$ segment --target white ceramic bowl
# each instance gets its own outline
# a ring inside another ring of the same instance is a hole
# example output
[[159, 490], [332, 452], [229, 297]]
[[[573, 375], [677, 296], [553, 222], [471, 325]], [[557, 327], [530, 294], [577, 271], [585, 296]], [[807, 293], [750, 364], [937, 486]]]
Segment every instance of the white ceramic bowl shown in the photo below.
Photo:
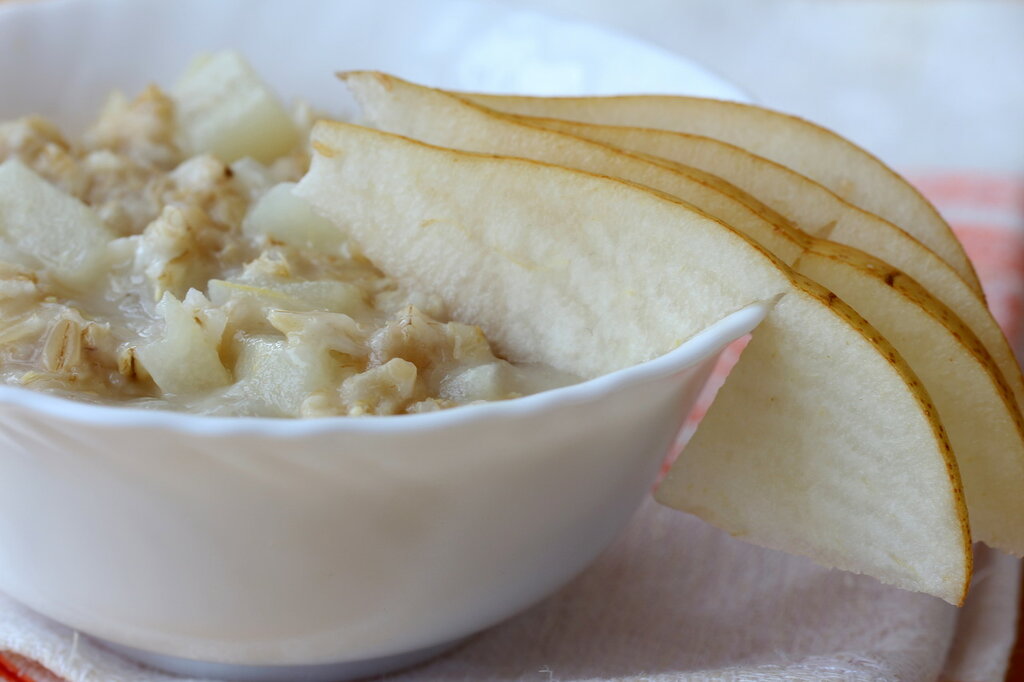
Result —
[[[306, 421], [213, 418], [78, 404], [16, 388], [0, 386], [0, 589], [43, 615], [110, 642], [166, 656], [248, 666], [353, 663], [430, 650], [469, 635], [532, 604], [574, 576], [607, 545], [648, 492], [664, 458], [722, 346], [752, 329], [765, 312], [756, 307], [742, 310], [660, 359], [585, 383], [511, 401], [395, 418], [340, 418]], [[182, 671], [181, 662], [149, 658], [151, 662]], [[214, 669], [219, 677], [248, 672]]]
[[[194, 675], [257, 680], [335, 679], [371, 674], [413, 662], [529, 606], [574, 576], [606, 546], [643, 499], [722, 346], [753, 329], [766, 311], [757, 306], [736, 313], [661, 359], [586, 383], [516, 400], [425, 415], [304, 421], [225, 419], [81, 404], [0, 385], [0, 590], [39, 612], [154, 665]], [[329, 75], [338, 68], [373, 67], [456, 87], [576, 93], [649, 90], [740, 96], [720, 79], [668, 54], [604, 31], [494, 6], [457, 2], [300, 3], [185, 0], [54, 1], [0, 8], [0, 119], [36, 111], [73, 127], [81, 125], [110, 88], [137, 89], [150, 80], [166, 82], [201, 48], [239, 47], [286, 96], [301, 95], [329, 111], [340, 92]]]

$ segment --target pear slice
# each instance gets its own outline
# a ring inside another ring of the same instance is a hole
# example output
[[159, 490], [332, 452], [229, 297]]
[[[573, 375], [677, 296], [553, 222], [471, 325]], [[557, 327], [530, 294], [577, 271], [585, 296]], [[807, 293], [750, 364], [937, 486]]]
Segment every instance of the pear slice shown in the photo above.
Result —
[[[344, 230], [378, 266], [411, 288], [440, 296], [457, 317], [479, 324], [508, 359], [543, 362], [581, 376], [592, 376], [654, 357], [746, 303], [782, 294], [781, 316], [769, 313], [768, 334], [755, 333], [755, 342], [770, 361], [764, 387], [776, 396], [748, 421], [747, 403], [716, 402], [713, 412], [757, 444], [733, 455], [761, 471], [765, 506], [760, 509], [772, 532], [751, 539], [960, 603], [970, 574], [970, 538], [956, 464], [928, 396], [893, 348], [851, 309], [730, 228], [670, 196], [618, 180], [521, 159], [499, 158], [434, 147], [401, 137], [345, 124], [319, 123], [313, 131], [313, 167], [294, 191]], [[799, 424], [788, 411], [789, 401], [833, 406], [846, 415], [836, 424], [830, 411], [805, 411]], [[809, 470], [817, 473], [822, 490], [844, 491], [840, 496], [814, 494], [798, 484]], [[725, 479], [716, 492], [721, 499], [739, 503], [749, 492]], [[767, 373], [755, 353], [737, 365], [756, 378]], [[810, 348], [819, 356], [842, 356], [842, 361], [806, 363], [804, 357]], [[736, 525], [724, 516], [716, 520], [727, 529]], [[770, 368], [775, 361], [790, 371], [779, 373]]]
[[845, 201], [823, 186], [785, 167], [730, 144], [707, 137], [661, 130], [599, 125], [560, 120], [523, 117], [522, 122], [585, 137], [631, 151], [652, 154], [714, 174], [758, 199], [809, 234], [826, 237], [830, 241], [852, 246], [893, 266], [917, 281], [936, 299], [949, 308], [977, 335], [1009, 384], [1017, 406], [1024, 406], [1024, 378], [1012, 348], [981, 296], [954, 270], [931, 251], [895, 226]]
[[[929, 392], [938, 388], [946, 398], [938, 411], [944, 424], [955, 423], [954, 451], [974, 461], [985, 455], [994, 461], [993, 470], [1009, 472], [1024, 463], [1024, 438], [1015, 425], [1021, 420], [1016, 403], [984, 348], [976, 353], [977, 339], [953, 314], [918, 286], [912, 298], [893, 289], [888, 280], [897, 270], [845, 246], [828, 244], [799, 232], [753, 198], [715, 178], [650, 156], [641, 157], [571, 135], [529, 125], [527, 121], [490, 112], [454, 96], [379, 73], [357, 72], [342, 75], [370, 122], [393, 132], [467, 150], [525, 157], [636, 182], [670, 194], [735, 227], [788, 263], [803, 262], [800, 255], [820, 243], [820, 249], [848, 257], [827, 259], [814, 279], [829, 288], [832, 279], [844, 285], [851, 280], [872, 294], [858, 296], [854, 308], [886, 336], [893, 332], [901, 339], [935, 333], [938, 339], [932, 348], [944, 347], [949, 354], [936, 361], [933, 356], [919, 353], [918, 343], [897, 344], [897, 350], [915, 353], [910, 365]], [[1002, 507], [987, 492], [991, 477], [982, 476], [968, 492], [968, 507], [996, 511]], [[989, 423], [992, 418], [1005, 422], [998, 439], [975, 441], [977, 423]], [[961, 394], [970, 383], [950, 374], [951, 361], [958, 362], [980, 391], [969, 396]], [[1000, 547], [1024, 554], [1024, 534], [1012, 546], [1003, 542]], [[1024, 525], [1024, 515], [1008, 515], [1003, 526]], [[995, 536], [978, 532], [978, 538], [989, 541]]]
[[475, 152], [521, 157], [629, 180], [669, 194], [699, 207], [762, 244], [785, 262], [791, 264], [802, 252], [802, 246], [788, 236], [792, 228], [766, 220], [767, 211], [762, 206], [752, 207], [736, 199], [737, 190], [717, 177], [666, 160], [628, 152], [612, 146], [526, 124], [442, 91], [418, 85], [384, 73], [354, 71], [338, 74], [360, 106], [363, 120], [373, 127], [433, 144]]
[[[320, 123], [312, 140], [318, 145], [313, 168], [293, 191], [322, 215], [343, 228], [372, 262], [411, 290], [440, 296], [454, 319], [467, 320], [480, 327], [503, 356], [515, 362], [540, 363], [584, 377], [594, 377], [658, 357], [721, 318], [756, 301], [769, 300], [789, 290], [789, 268], [741, 235], [693, 209], [687, 213], [688, 229], [648, 231], [645, 241], [631, 240], [626, 248], [608, 226], [630, 224], [629, 205], [617, 198], [627, 189], [612, 183], [608, 197], [591, 197], [587, 208], [553, 200], [551, 190], [544, 206], [531, 205], [532, 174], [517, 184], [503, 184], [500, 203], [493, 192], [474, 193], [475, 184], [461, 186], [461, 164], [470, 163], [504, 183], [505, 164], [477, 164], [475, 156], [443, 151], [374, 130], [336, 123]], [[424, 164], [441, 163], [436, 184], [422, 179], [409, 186], [408, 197], [391, 197], [393, 183], [375, 180], [376, 164], [364, 168], [367, 177], [339, 193], [338, 187], [375, 149], [386, 162], [402, 164], [402, 172], [419, 173]], [[677, 249], [684, 238], [688, 247], [672, 252], [667, 278], [648, 275], [665, 267], [666, 249]], [[592, 226], [583, 224], [581, 214], [601, 210], [608, 218]], [[482, 219], [503, 210], [498, 226], [481, 225]], [[733, 268], [744, 268], [751, 281], [728, 274]], [[403, 216], [407, 200], [424, 204]], [[685, 313], [666, 313], [685, 301]], [[532, 315], [539, 303], [550, 313]], [[427, 190], [439, 193], [436, 197], [421, 197]], [[360, 197], [366, 206], [349, 206]]]
[[[907, 430], [908, 422], [885, 409], [894, 402], [911, 401], [918, 393], [913, 382], [899, 379], [894, 367], [880, 362], [864, 363], [864, 356], [888, 346], [881, 338], [847, 334], [847, 330], [863, 323], [831, 293], [809, 285], [802, 296], [836, 307], [836, 315], [809, 318], [804, 300], [788, 294], [758, 328], [693, 437], [655, 493], [661, 503], [694, 513], [736, 536], [759, 545], [814, 557], [819, 563], [842, 567], [852, 551], [859, 561], [884, 575], [901, 574], [912, 584], [929, 582], [932, 595], [958, 583], [961, 567], [951, 554], [946, 564], [927, 567], [931, 575], [922, 574], [918, 548], [933, 542], [947, 542], [947, 528], [929, 527], [922, 514], [934, 503], [909, 490], [924, 483], [926, 489], [949, 479], [950, 473], [904, 458], [918, 447], [934, 449], [933, 437], [924, 430]], [[865, 475], [887, 471], [886, 494], [872, 489]], [[916, 547], [894, 548], [888, 541], [912, 534]], [[944, 599], [958, 604], [955, 594], [946, 592]], [[866, 422], [866, 409], [874, 413]], [[950, 490], [953, 499], [961, 492]]]
[[895, 224], [919, 240], [957, 270], [977, 292], [981, 292], [980, 282], [962, 246], [935, 208], [909, 183], [871, 154], [831, 131], [802, 119], [760, 107], [732, 102], [690, 97], [664, 96], [643, 96], [547, 98], [459, 93], [475, 102], [500, 111], [533, 116], [550, 117], [592, 123], [660, 129], [702, 135], [731, 143], [790, 168], [820, 183], [848, 201]]
[[936, 302], [917, 282], [879, 260], [837, 245], [817, 240], [798, 261], [796, 269], [831, 290], [860, 313], [889, 340], [920, 377], [935, 404], [952, 443], [965, 488], [973, 537], [991, 546], [1018, 555], [1024, 554], [1024, 433], [1024, 419], [1015, 407], [1009, 388], [976, 336], [947, 308]]

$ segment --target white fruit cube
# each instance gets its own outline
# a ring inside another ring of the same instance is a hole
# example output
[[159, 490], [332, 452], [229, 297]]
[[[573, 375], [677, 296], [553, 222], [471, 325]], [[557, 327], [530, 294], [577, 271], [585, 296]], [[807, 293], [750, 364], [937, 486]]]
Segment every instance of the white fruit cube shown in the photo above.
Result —
[[287, 308], [292, 301], [287, 294], [270, 288], [254, 286], [223, 280], [213, 279], [208, 282], [208, 294], [212, 303], [217, 306], [223, 306], [232, 300], [242, 300], [254, 303], [257, 307], [278, 308]]
[[468, 368], [452, 375], [441, 382], [440, 396], [458, 403], [465, 403], [483, 400], [502, 400], [513, 394], [514, 378], [512, 374], [512, 366], [507, 363], [497, 361]]
[[176, 85], [172, 93], [175, 100], [181, 147], [189, 154], [211, 153], [228, 164], [244, 157], [251, 157], [262, 162], [269, 162], [293, 149], [298, 141], [298, 131], [281, 102], [237, 52], [225, 51], [197, 58]]
[[170, 293], [166, 291], [156, 308], [164, 319], [163, 335], [137, 349], [136, 357], [164, 393], [180, 396], [193, 395], [229, 384], [232, 378], [221, 362], [218, 350], [219, 334], [211, 332], [202, 316], [197, 313], [194, 307], [178, 300]]
[[292, 417], [299, 415], [304, 400], [312, 393], [327, 386], [333, 376], [328, 353], [302, 353], [291, 347], [284, 338], [259, 335], [242, 336], [235, 372], [239, 382], [237, 386], [244, 394], [248, 402], [253, 405], [257, 414], [269, 416]]
[[292, 298], [299, 305], [292, 310], [316, 310], [339, 313], [355, 316], [368, 315], [372, 312], [366, 301], [366, 293], [357, 285], [336, 280], [319, 280], [312, 281], [285, 283], [278, 286], [279, 290]]
[[364, 292], [357, 286], [346, 282], [331, 280], [280, 283], [258, 286], [216, 279], [208, 282], [208, 293], [213, 305], [222, 306], [234, 301], [265, 313], [273, 309], [301, 312], [317, 310], [355, 315], [367, 314], [368, 310]]
[[295, 183], [280, 183], [269, 190], [251, 209], [243, 224], [243, 232], [254, 237], [265, 236], [280, 242], [299, 248], [311, 248], [327, 253], [339, 251], [345, 240], [342, 231], [331, 222], [315, 213], [307, 201], [292, 193]]
[[8, 249], [22, 256], [16, 260], [47, 269], [54, 278], [66, 285], [76, 288], [84, 288], [103, 272], [106, 261], [106, 247], [115, 236], [89, 207], [54, 186], [17, 159], [12, 157], [0, 165], [0, 236]]

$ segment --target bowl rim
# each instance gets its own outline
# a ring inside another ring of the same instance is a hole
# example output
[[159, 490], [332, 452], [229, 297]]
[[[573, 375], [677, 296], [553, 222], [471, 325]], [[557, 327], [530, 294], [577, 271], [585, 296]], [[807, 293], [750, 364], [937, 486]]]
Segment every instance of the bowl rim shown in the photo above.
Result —
[[715, 358], [725, 346], [751, 332], [769, 313], [775, 301], [759, 301], [730, 314], [700, 331], [671, 351], [653, 359], [578, 383], [512, 399], [464, 405], [429, 413], [392, 415], [336, 416], [317, 418], [288, 418], [237, 416], [213, 416], [161, 408], [147, 408], [87, 402], [18, 386], [0, 384], [0, 409], [14, 405], [56, 420], [106, 427], [158, 428], [206, 436], [253, 435], [274, 438], [321, 435], [327, 433], [357, 433], [361, 434], [422, 432], [450, 428], [490, 419], [522, 419], [560, 407], [594, 402], [613, 392], [675, 375], [703, 361]]

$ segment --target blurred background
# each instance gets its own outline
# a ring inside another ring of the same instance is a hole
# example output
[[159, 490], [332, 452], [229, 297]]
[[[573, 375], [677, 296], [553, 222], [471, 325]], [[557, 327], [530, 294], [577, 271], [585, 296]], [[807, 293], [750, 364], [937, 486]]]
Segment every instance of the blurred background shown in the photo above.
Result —
[[[832, 129], [862, 145], [908, 177], [932, 199], [961, 236], [978, 269], [997, 317], [1022, 349], [1024, 313], [1024, 0], [487, 0], [609, 27], [694, 59], [735, 83], [760, 104], [807, 118]], [[665, 556], [640, 551], [653, 546], [640, 535], [589, 578], [577, 595], [587, 596], [588, 584], [603, 589], [613, 580], [621, 582], [621, 565], [653, 566], [652, 575], [660, 575]], [[573, 593], [510, 627], [525, 629], [552, 614], [552, 623], [573, 604]], [[1024, 639], [1020, 641], [1010, 680], [1024, 680]], [[575, 649], [566, 653], [567, 661], [580, 658]], [[979, 636], [999, 639], [981, 628]], [[965, 630], [975, 625], [968, 616]]]
[[627, 0], [504, 0], [508, 3], [609, 26], [698, 60], [746, 90], [758, 103], [811, 119], [852, 139], [910, 178], [926, 193], [961, 236], [983, 279], [993, 308], [1012, 336], [1020, 339], [1024, 282], [1024, 2], [1016, 0]]
[[936, 166], [1024, 172], [1024, 3], [1017, 0], [621, 0], [504, 0], [512, 4], [611, 26], [696, 59], [739, 85], [761, 103], [804, 116], [839, 131], [900, 167], [932, 169]]

